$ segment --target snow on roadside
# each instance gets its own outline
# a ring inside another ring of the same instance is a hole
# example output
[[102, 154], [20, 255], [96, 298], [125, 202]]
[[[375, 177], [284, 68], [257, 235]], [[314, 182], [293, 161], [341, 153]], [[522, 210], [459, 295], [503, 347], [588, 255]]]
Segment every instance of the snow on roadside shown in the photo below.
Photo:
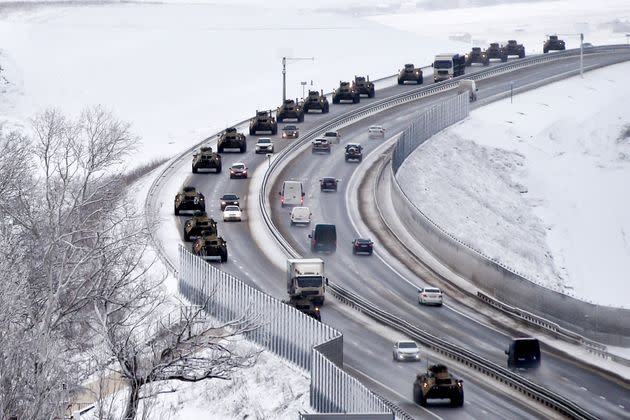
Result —
[[[488, 256], [497, 260], [544, 286], [599, 303], [614, 306], [628, 306], [630, 259], [630, 197], [627, 193], [630, 176], [630, 108], [624, 106], [630, 94], [627, 78], [630, 62], [586, 73], [584, 80], [576, 77], [518, 95], [511, 106], [508, 99], [474, 110], [469, 119], [433, 137], [407, 159], [398, 175], [405, 191], [419, 207], [448, 231]], [[452, 213], [453, 206], [464, 210]], [[418, 180], [412, 184], [404, 179]]]

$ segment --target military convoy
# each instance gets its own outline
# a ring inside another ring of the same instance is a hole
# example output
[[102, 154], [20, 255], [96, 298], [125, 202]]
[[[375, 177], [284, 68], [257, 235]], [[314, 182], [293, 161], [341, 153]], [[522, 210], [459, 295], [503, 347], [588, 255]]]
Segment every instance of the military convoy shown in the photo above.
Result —
[[360, 95], [357, 86], [354, 84], [351, 85], [349, 82], [340, 81], [338, 88], [334, 90], [333, 95], [333, 104], [340, 104], [341, 100], [346, 100], [351, 101], [355, 104], [360, 102]]
[[365, 77], [361, 76], [356, 76], [355, 74], [355, 78], [353, 84], [356, 90], [358, 90], [359, 95], [366, 95], [370, 98], [375, 98], [375, 88], [374, 83], [369, 81], [369, 76]]
[[562, 51], [566, 49], [565, 41], [559, 39], [557, 35], [550, 35], [543, 45], [543, 53], [547, 53], [550, 51]]
[[217, 222], [213, 219], [208, 217], [206, 211], [196, 211], [191, 219], [186, 220], [183, 231], [184, 239], [187, 242], [200, 236], [203, 231], [216, 235], [218, 233]]
[[240, 153], [245, 153], [247, 149], [246, 137], [243, 133], [238, 133], [237, 129], [232, 127], [233, 128], [228, 128], [220, 135], [217, 146], [219, 153], [223, 153], [226, 149], [239, 149]]
[[206, 146], [202, 146], [197, 153], [193, 154], [192, 167], [192, 173], [197, 173], [201, 169], [214, 169], [216, 173], [220, 173], [222, 169], [222, 165], [221, 156], [213, 151], [212, 147]]
[[445, 365], [439, 364], [429, 366], [426, 373], [417, 374], [416, 378], [413, 385], [413, 398], [414, 402], [424, 407], [427, 406], [429, 399], [450, 399], [451, 406], [456, 407], [463, 407], [464, 399], [463, 381], [452, 376]]
[[473, 47], [470, 53], [467, 55], [465, 65], [470, 66], [475, 63], [481, 64], [484, 66], [489, 66], [489, 59], [487, 55], [486, 51], [482, 51], [481, 47]]
[[507, 60], [507, 57], [512, 56], [517, 56], [520, 58], [525, 58], [525, 49], [522, 44], [518, 44], [516, 40], [507, 40], [507, 44], [503, 45], [502, 50], [505, 57], [503, 61]]
[[501, 47], [499, 43], [491, 43], [489, 47], [486, 50], [486, 55], [488, 59], [488, 60], [493, 59], [499, 59], [503, 62], [507, 61], [507, 56], [505, 56]]
[[298, 122], [304, 122], [304, 111], [303, 104], [298, 102], [297, 100], [285, 99], [281, 106], [277, 108], [276, 114], [276, 118], [278, 122], [282, 122], [286, 119], [297, 119]]
[[321, 92], [309, 90], [309, 93], [303, 104], [303, 109], [305, 113], [307, 113], [312, 110], [319, 110], [323, 113], [329, 113], [329, 103], [327, 97], [323, 93], [323, 89]]
[[408, 81], [410, 82], [414, 82], [417, 84], [423, 84], [423, 73], [421, 68], [415, 68], [413, 64], [405, 64], [403, 68], [399, 72], [398, 79], [398, 84], [401, 85]]
[[226, 262], [228, 258], [228, 254], [226, 241], [221, 237], [217, 235], [217, 232], [207, 231], [202, 231], [199, 237], [195, 241], [192, 247], [193, 254], [204, 259], [209, 259], [217, 256], [221, 262]]
[[181, 191], [177, 193], [174, 202], [174, 211], [175, 215], [179, 215], [181, 211], [200, 211], [205, 212], [205, 198], [203, 194], [197, 191], [196, 191], [195, 187], [189, 186], [185, 186]]
[[278, 126], [276, 120], [272, 115], [272, 111], [257, 111], [255, 116], [250, 120], [249, 129], [249, 134], [254, 135], [260, 131], [269, 132], [273, 135], [277, 134]]

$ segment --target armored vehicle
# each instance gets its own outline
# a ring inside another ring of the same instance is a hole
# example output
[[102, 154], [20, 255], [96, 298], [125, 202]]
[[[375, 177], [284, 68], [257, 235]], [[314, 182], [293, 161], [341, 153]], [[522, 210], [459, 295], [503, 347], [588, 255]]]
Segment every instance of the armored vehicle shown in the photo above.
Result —
[[220, 173], [222, 169], [222, 165], [221, 156], [213, 151], [212, 147], [202, 146], [197, 153], [193, 154], [192, 169], [192, 173], [198, 173], [199, 169], [214, 169], [216, 173]]
[[440, 364], [432, 365], [428, 368], [426, 373], [418, 374], [413, 385], [413, 397], [414, 401], [422, 406], [426, 406], [429, 399], [450, 399], [451, 406], [458, 407], [463, 406], [464, 398], [463, 381], [455, 378], [448, 372], [448, 368]]
[[347, 162], [353, 160], [361, 162], [362, 160], [362, 147], [360, 144], [356, 143], [348, 143], [345, 147], [345, 161]]
[[201, 232], [206, 231], [211, 233], [215, 235], [218, 233], [216, 221], [212, 218], [208, 218], [207, 213], [202, 211], [196, 211], [191, 219], [186, 220], [184, 227], [184, 240], [188, 242], [197, 237], [201, 235]]
[[369, 81], [369, 76], [365, 77], [355, 75], [354, 84], [360, 95], [366, 95], [370, 98], [374, 98], [375, 94], [375, 88], [374, 83]]
[[278, 128], [276, 120], [272, 115], [272, 111], [257, 111], [255, 116], [250, 120], [249, 129], [249, 135], [255, 135], [259, 131], [271, 132], [272, 135], [278, 134], [277, 133]]
[[228, 258], [228, 254], [226, 242], [222, 237], [217, 236], [217, 234], [209, 231], [203, 231], [200, 236], [195, 241], [192, 248], [193, 254], [205, 259], [209, 259], [213, 257], [219, 257], [221, 262], [226, 262]]
[[557, 51], [561, 51], [566, 49], [565, 42], [564, 40], [558, 39], [558, 35], [550, 35], [548, 39], [545, 42], [543, 46], [543, 53], [547, 53], [552, 50]]
[[246, 137], [243, 133], [238, 133], [236, 128], [228, 128], [221, 134], [218, 143], [218, 152], [223, 153], [225, 149], [239, 149], [241, 153], [245, 153], [247, 149]]
[[486, 55], [488, 60], [493, 59], [502, 59], [500, 60], [504, 62], [507, 61], [507, 56], [505, 56], [501, 47], [498, 43], [491, 43], [487, 50], [486, 51]]
[[341, 100], [350, 100], [355, 104], [360, 102], [360, 95], [357, 88], [354, 84], [352, 85], [348, 82], [340, 81], [338, 88], [334, 90], [333, 95], [333, 104], [339, 104]]
[[276, 118], [278, 122], [282, 122], [288, 118], [293, 119], [297, 119], [298, 122], [304, 122], [304, 110], [303, 105], [296, 100], [288, 99], [283, 102], [283, 104], [277, 108], [276, 114]]
[[403, 85], [407, 81], [414, 82], [417, 84], [423, 84], [423, 73], [421, 68], [415, 68], [413, 64], [405, 64], [403, 68], [399, 71], [398, 80], [398, 84]]
[[205, 211], [205, 197], [192, 186], [185, 186], [176, 196], [174, 202], [174, 211], [175, 215], [179, 215], [180, 211]]
[[502, 51], [507, 61], [507, 56], [517, 56], [520, 58], [525, 58], [525, 49], [522, 44], [518, 44], [516, 40], [508, 40], [507, 44], [502, 46]]
[[309, 90], [308, 96], [304, 102], [303, 106], [304, 112], [308, 112], [311, 110], [321, 110], [322, 113], [329, 113], [329, 103], [327, 97], [323, 93], [323, 89], [321, 92]]
[[486, 53], [486, 51], [482, 51], [480, 47], [473, 47], [471, 51], [467, 56], [465, 65], [470, 66], [474, 63], [479, 63], [485, 66], [489, 65], [489, 59]]
[[312, 300], [304, 298], [294, 298], [292, 297], [289, 301], [283, 300], [283, 303], [294, 307], [305, 314], [312, 317], [317, 320], [321, 322], [320, 306], [313, 302]]

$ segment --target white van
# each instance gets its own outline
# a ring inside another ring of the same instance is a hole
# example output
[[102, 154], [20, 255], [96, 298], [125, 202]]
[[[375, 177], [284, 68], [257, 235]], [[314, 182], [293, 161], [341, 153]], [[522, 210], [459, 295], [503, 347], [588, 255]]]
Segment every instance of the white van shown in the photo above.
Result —
[[301, 181], [284, 181], [282, 189], [279, 193], [281, 197], [281, 206], [283, 207], [287, 205], [295, 206], [295, 205], [299, 206], [303, 205], [305, 195]]
[[291, 212], [290, 219], [291, 225], [298, 224], [304, 224], [309, 225], [311, 221], [311, 215], [312, 217], [309, 207], [294, 207]]
[[465, 79], [459, 81], [458, 90], [458, 94], [469, 92], [469, 99], [471, 103], [477, 100], [477, 93], [478, 89], [474, 80]]

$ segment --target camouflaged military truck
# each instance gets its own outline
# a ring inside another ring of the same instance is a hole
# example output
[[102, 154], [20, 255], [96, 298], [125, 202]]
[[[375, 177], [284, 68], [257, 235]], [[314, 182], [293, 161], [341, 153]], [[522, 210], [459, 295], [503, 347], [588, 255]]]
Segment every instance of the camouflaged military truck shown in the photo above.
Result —
[[222, 169], [222, 163], [221, 156], [213, 151], [212, 147], [202, 146], [199, 151], [193, 154], [192, 167], [192, 173], [197, 173], [201, 169], [214, 169], [216, 173], [220, 173]]
[[180, 211], [205, 211], [205, 198], [202, 193], [196, 191], [195, 187], [189, 186], [185, 186], [181, 191], [177, 193], [174, 202], [174, 211], [175, 215], [179, 215]]
[[193, 254], [204, 259], [210, 259], [216, 257], [220, 258], [220, 262], [226, 262], [228, 258], [228, 254], [226, 241], [221, 237], [217, 236], [217, 234], [209, 231], [203, 231], [199, 237], [195, 241], [192, 248]]
[[255, 116], [250, 120], [249, 129], [249, 134], [254, 135], [260, 131], [269, 132], [273, 135], [277, 134], [278, 127], [276, 120], [272, 115], [272, 111], [257, 111]]
[[486, 49], [486, 53], [488, 60], [493, 59], [499, 59], [503, 62], [507, 61], [507, 56], [505, 55], [504, 54], [502, 49], [499, 43], [491, 43], [487, 50]]
[[516, 40], [508, 40], [506, 44], [502, 46], [502, 50], [505, 57], [511, 56], [517, 56], [520, 58], [525, 58], [525, 49], [522, 44], [518, 44]]
[[463, 381], [452, 376], [445, 365], [438, 364], [429, 366], [426, 373], [418, 374], [413, 385], [413, 396], [414, 402], [426, 407], [428, 399], [450, 399], [451, 406], [456, 407], [461, 407], [464, 402], [464, 398]]
[[405, 64], [403, 68], [399, 71], [398, 80], [398, 85], [403, 85], [406, 81], [413, 82], [417, 84], [423, 84], [423, 73], [421, 68], [415, 68], [413, 64]]
[[486, 51], [482, 51], [481, 47], [473, 47], [471, 51], [467, 56], [465, 65], [470, 66], [474, 63], [479, 63], [485, 66], [489, 65], [489, 59], [487, 55]]
[[227, 149], [239, 149], [240, 153], [245, 153], [247, 149], [246, 137], [243, 133], [238, 133], [236, 128], [227, 128], [220, 136], [217, 147], [219, 153], [223, 153]]
[[543, 53], [547, 53], [550, 51], [562, 51], [566, 49], [565, 43], [566, 42], [560, 39], [559, 39], [557, 35], [550, 35], [543, 45]]
[[355, 104], [360, 102], [360, 95], [355, 85], [348, 82], [340, 81], [338, 88], [334, 90], [333, 95], [333, 104], [339, 104], [341, 100], [350, 100]]
[[369, 76], [365, 77], [361, 76], [356, 76], [355, 74], [354, 85], [356, 90], [358, 90], [359, 95], [366, 95], [370, 98], [374, 98], [375, 94], [375, 88], [374, 83], [369, 81]]
[[217, 222], [213, 219], [208, 217], [206, 212], [196, 211], [191, 219], [186, 220], [183, 231], [184, 235], [184, 240], [188, 242], [200, 236], [202, 231], [206, 231], [212, 234], [216, 235], [218, 232], [217, 226]]
[[289, 99], [285, 99], [281, 106], [277, 108], [276, 114], [276, 118], [278, 122], [282, 122], [286, 119], [297, 119], [298, 122], [304, 122], [304, 110], [302, 104], [295, 100]]
[[323, 89], [321, 92], [309, 90], [309, 93], [303, 104], [304, 112], [308, 113], [311, 110], [321, 110], [321, 113], [329, 113], [329, 103], [327, 97], [323, 93]]

